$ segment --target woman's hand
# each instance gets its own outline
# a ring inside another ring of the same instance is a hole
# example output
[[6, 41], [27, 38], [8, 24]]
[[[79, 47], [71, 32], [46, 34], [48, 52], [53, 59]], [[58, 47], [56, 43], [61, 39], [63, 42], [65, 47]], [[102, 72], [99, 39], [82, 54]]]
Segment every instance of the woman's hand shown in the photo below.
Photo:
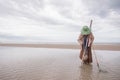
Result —
[[90, 45], [92, 44], [88, 43], [88, 47], [92, 46]]

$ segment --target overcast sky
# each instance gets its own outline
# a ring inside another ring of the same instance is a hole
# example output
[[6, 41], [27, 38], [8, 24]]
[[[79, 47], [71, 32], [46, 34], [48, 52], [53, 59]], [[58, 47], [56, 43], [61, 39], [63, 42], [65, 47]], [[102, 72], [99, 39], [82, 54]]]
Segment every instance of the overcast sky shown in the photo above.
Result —
[[82, 26], [87, 25], [89, 26], [90, 20], [93, 19], [93, 21], [92, 30], [95, 37], [95, 42], [99, 43], [102, 42], [120, 43], [120, 0], [71, 0], [0, 0], [0, 42], [10, 42], [29, 43], [33, 42], [37, 43], [42, 42], [72, 42], [76, 43], [81, 30]]

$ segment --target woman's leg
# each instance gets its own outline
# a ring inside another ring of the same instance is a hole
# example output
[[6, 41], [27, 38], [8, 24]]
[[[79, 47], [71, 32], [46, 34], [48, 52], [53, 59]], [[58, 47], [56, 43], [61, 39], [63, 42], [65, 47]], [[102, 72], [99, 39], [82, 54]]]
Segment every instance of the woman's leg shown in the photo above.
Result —
[[92, 54], [91, 47], [92, 46], [88, 47], [88, 58], [87, 62], [90, 63], [92, 63]]

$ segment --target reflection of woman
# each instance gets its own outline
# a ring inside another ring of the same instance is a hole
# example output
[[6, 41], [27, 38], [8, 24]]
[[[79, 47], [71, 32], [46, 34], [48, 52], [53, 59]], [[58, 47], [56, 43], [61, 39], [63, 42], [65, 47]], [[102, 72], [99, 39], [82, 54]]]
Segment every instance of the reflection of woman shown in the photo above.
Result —
[[92, 80], [93, 76], [93, 72], [92, 67], [93, 69], [92, 65], [83, 65], [82, 69], [81, 67], [80, 69], [80, 73], [79, 80]]
[[85, 63], [92, 63], [92, 57], [91, 46], [93, 42], [94, 38], [93, 33], [92, 35], [91, 29], [87, 26], [83, 26], [82, 31], [81, 29], [81, 34], [79, 36], [78, 41], [80, 44], [81, 51], [80, 52], [80, 59]]

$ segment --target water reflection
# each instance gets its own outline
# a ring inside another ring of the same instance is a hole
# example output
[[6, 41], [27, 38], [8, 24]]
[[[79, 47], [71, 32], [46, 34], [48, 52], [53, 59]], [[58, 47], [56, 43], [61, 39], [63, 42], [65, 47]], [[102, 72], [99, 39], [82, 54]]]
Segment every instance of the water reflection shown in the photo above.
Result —
[[93, 67], [94, 66], [90, 65], [83, 64], [80, 68], [80, 73], [79, 80], [92, 80], [93, 71]]

